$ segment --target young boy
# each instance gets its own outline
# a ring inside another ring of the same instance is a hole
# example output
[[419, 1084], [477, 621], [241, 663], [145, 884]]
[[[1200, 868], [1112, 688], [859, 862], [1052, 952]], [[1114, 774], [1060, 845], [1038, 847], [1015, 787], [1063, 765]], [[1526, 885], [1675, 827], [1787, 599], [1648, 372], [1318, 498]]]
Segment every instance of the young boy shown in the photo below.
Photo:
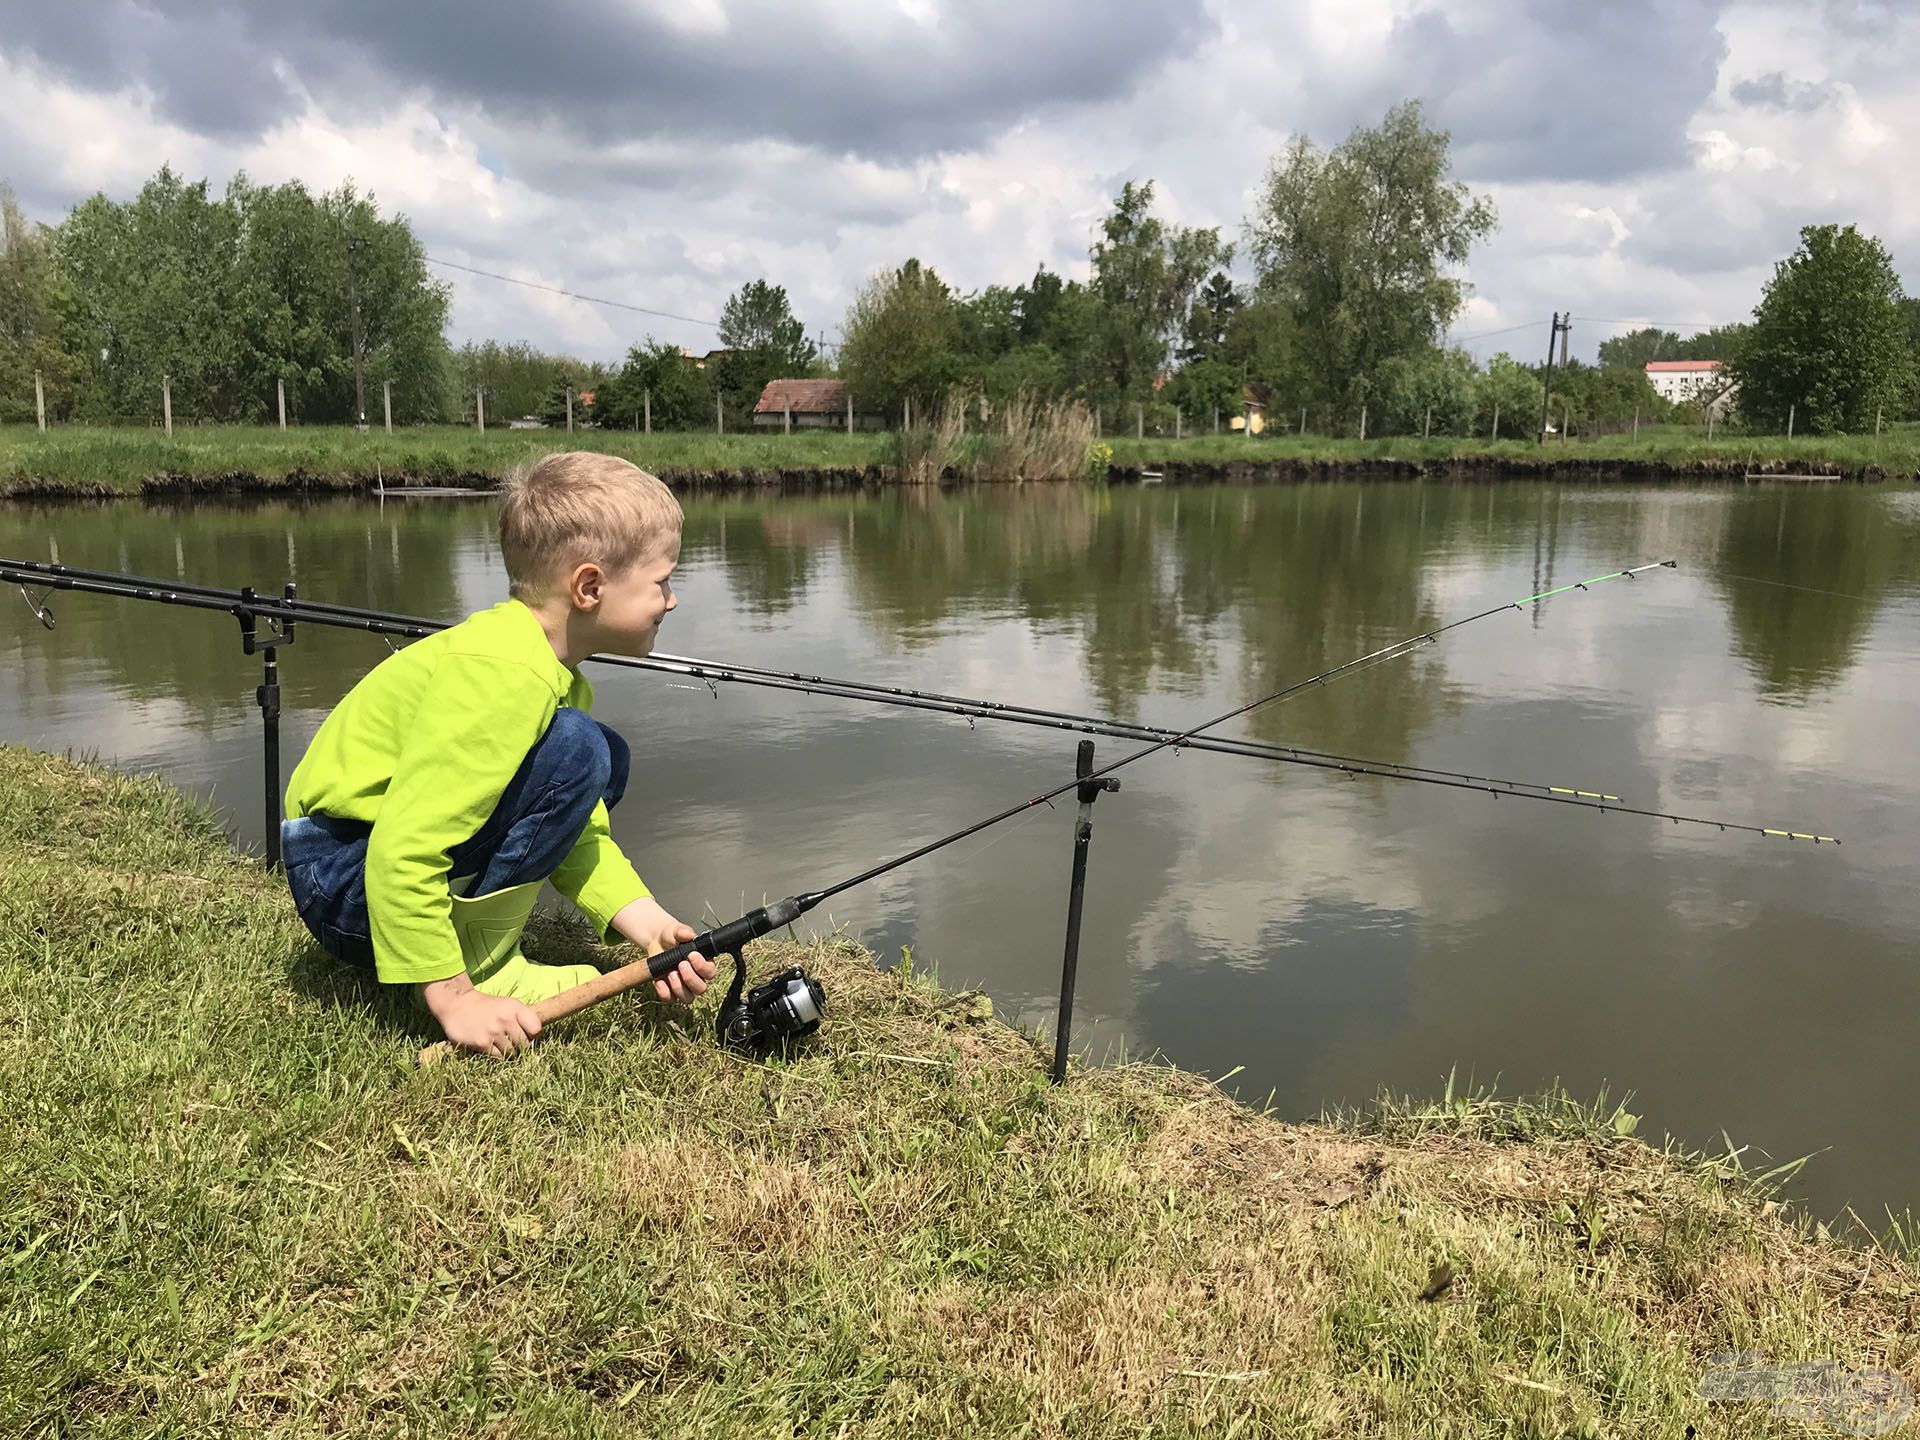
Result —
[[[595, 651], [645, 657], [676, 600], [670, 582], [679, 552], [682, 512], [659, 479], [613, 456], [576, 452], [546, 456], [506, 489], [499, 532], [512, 598], [395, 653], [366, 676], [329, 715], [290, 780], [282, 842], [286, 875], [302, 920], [334, 957], [372, 968], [383, 982], [415, 985], [450, 1041], [503, 1057], [524, 1048], [541, 1028], [531, 1004], [595, 976], [592, 966], [537, 966], [517, 946], [543, 880], [574, 900], [609, 940], [617, 934], [654, 954], [695, 935], [654, 900], [610, 835], [608, 815], [629, 781], [629, 749], [615, 732], [590, 718], [593, 690], [576, 667]], [[710, 957], [692, 956], [656, 986], [661, 999], [681, 1002], [703, 993], [715, 969]]]

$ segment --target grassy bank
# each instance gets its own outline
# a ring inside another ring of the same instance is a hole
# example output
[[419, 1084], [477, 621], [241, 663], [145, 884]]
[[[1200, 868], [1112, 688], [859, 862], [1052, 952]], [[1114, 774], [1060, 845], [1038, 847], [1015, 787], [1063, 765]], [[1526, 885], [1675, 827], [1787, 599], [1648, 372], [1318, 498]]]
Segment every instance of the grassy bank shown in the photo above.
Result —
[[[1034, 1042], [986, 1017], [984, 1004], [829, 941], [806, 948], [833, 996], [829, 1029], [792, 1064], [760, 1066], [722, 1055], [702, 1032], [708, 1013], [615, 1004], [563, 1028], [518, 1063], [410, 1064], [420, 1036], [406, 1013], [311, 950], [276, 880], [231, 852], [212, 821], [160, 784], [0, 747], [0, 991], [12, 1021], [0, 1034], [0, 1434], [38, 1436], [256, 1433], [568, 1435], [1674, 1435], [1804, 1435], [1806, 1426], [1755, 1401], [1709, 1404], [1696, 1397], [1706, 1357], [1721, 1350], [1919, 1372], [1911, 1264], [1808, 1232], [1727, 1164], [1660, 1153], [1631, 1138], [1623, 1111], [1565, 1103], [1389, 1105], [1328, 1125], [1285, 1125], [1243, 1109], [1197, 1078], [1149, 1065], [1099, 1070], [1050, 1089]], [[537, 937], [551, 957], [585, 945], [557, 921]], [[1434, 1299], [1420, 1298], [1443, 1263], [1454, 1278]], [[762, 967], [798, 952], [769, 945]]]
[[[443, 426], [361, 435], [339, 428], [180, 427], [171, 442], [157, 429], [59, 427], [42, 436], [30, 426], [0, 426], [0, 496], [42, 494], [115, 495], [189, 490], [370, 487], [378, 476], [390, 484], [492, 484], [517, 464], [553, 448], [613, 450], [678, 483], [879, 482], [895, 456], [893, 436], [878, 433], [706, 434], [635, 435], [623, 432], [489, 431]], [[1831, 472], [1857, 478], [1920, 476], [1920, 427], [1903, 425], [1882, 436], [1786, 440], [1782, 437], [1716, 437], [1688, 427], [1647, 428], [1639, 437], [1583, 438], [1543, 447], [1522, 440], [1389, 439], [1364, 441], [1292, 436], [1109, 439], [1117, 474], [1163, 465], [1217, 467], [1248, 461], [1278, 478], [1321, 469], [1383, 465], [1443, 472], [1457, 466], [1485, 466], [1525, 475], [1553, 467], [1611, 467], [1657, 475], [1738, 478], [1749, 469]]]

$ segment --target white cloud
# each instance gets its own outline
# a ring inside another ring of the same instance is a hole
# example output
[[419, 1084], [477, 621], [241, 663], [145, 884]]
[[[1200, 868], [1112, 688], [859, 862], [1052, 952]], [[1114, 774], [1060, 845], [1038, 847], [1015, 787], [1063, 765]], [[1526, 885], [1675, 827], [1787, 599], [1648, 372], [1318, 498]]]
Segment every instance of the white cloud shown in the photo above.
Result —
[[[268, 51], [225, 109], [217, 85], [179, 91], [206, 17], [104, 4], [102, 24], [124, 43], [69, 53], [53, 32], [0, 36], [0, 125], [12, 142], [2, 166], [32, 212], [48, 220], [96, 189], [124, 197], [163, 162], [220, 186], [235, 172], [326, 187], [350, 178], [413, 220], [432, 255], [683, 315], [715, 317], [727, 293], [761, 274], [787, 286], [809, 328], [830, 333], [868, 275], [914, 254], [964, 288], [1024, 280], [1038, 264], [1083, 275], [1089, 234], [1122, 180], [1154, 178], [1163, 214], [1237, 234], [1270, 155], [1298, 128], [1326, 144], [1410, 94], [1453, 131], [1462, 178], [1497, 199], [1503, 228], [1468, 267], [1474, 292], [1458, 334], [1541, 321], [1547, 312], [1700, 324], [1742, 319], [1803, 223], [1850, 220], [1881, 236], [1899, 261], [1920, 251], [1920, 195], [1885, 180], [1903, 134], [1920, 133], [1920, 101], [1906, 84], [1920, 28], [1904, 14], [1868, 26], [1848, 7], [1733, 2], [1688, 14], [1686, 35], [1651, 43], [1639, 23], [1585, 28], [1574, 53], [1514, 0], [1478, 0], [1440, 10], [1419, 0], [1312, 0], [1256, 11], [1211, 0], [1161, 15], [1060, 4], [961, 10], [929, 0], [851, 8], [647, 2], [592, 35], [632, 70], [566, 78], [539, 54], [508, 72], [492, 49], [355, 46], [336, 25], [309, 46]], [[493, 336], [610, 357], [646, 333], [697, 346], [712, 332], [453, 273], [455, 338]], [[1100, 49], [1048, 69], [1011, 49], [1092, 33]], [[1585, 353], [1619, 326], [1576, 320], [1575, 347]], [[774, 43], [803, 48], [790, 75], [767, 63]], [[1470, 343], [1477, 352], [1527, 347], [1524, 334]], [[1609, 82], [1584, 99], [1566, 65]], [[1480, 57], [1466, 69], [1436, 61], [1453, 54]], [[1536, 73], [1545, 91], [1514, 89]]]

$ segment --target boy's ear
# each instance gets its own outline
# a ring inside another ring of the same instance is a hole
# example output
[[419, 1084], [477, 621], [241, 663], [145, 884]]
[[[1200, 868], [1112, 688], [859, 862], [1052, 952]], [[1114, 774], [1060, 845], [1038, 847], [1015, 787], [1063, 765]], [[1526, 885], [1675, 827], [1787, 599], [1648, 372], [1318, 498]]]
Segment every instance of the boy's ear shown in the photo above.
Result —
[[576, 566], [569, 575], [567, 591], [571, 608], [590, 612], [596, 609], [602, 597], [604, 573], [597, 563], [589, 561]]

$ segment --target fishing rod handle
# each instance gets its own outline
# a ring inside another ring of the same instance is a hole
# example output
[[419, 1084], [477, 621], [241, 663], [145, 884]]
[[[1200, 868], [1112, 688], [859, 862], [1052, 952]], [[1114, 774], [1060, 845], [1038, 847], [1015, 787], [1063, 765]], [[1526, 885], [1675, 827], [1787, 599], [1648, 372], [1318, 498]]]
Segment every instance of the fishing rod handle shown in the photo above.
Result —
[[533, 1008], [543, 1025], [579, 1012], [612, 997], [666, 977], [691, 955], [698, 954], [714, 960], [797, 919], [805, 907], [797, 896], [758, 909], [654, 955], [607, 972], [590, 981], [537, 1003]]

